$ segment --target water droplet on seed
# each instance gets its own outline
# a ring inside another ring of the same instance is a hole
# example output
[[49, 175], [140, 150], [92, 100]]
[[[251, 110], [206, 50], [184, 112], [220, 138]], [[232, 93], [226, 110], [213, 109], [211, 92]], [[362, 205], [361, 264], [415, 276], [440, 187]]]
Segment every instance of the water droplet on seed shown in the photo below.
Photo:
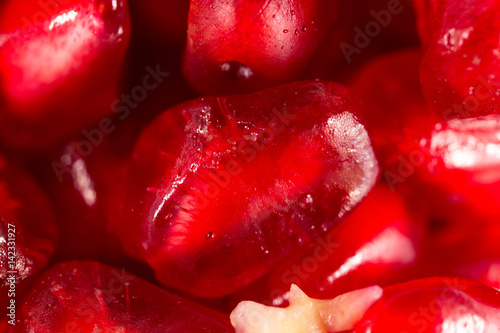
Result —
[[253, 72], [251, 68], [239, 62], [235, 61], [226, 61], [219, 65], [226, 79], [237, 81], [247, 80], [253, 77]]
[[304, 209], [309, 209], [312, 207], [313, 203], [313, 199], [311, 195], [309, 194], [305, 194], [307, 195], [302, 195], [299, 199], [299, 205]]

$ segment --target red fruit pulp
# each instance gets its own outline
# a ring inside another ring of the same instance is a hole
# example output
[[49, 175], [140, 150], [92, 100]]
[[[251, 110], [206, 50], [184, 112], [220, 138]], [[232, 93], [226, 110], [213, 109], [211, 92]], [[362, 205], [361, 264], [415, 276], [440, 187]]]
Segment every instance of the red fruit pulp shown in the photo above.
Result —
[[477, 282], [450, 278], [430, 278], [410, 282], [385, 288], [382, 298], [371, 307], [353, 330], [354, 333], [375, 333], [382, 332], [387, 333], [406, 332], [410, 333], [453, 332], [498, 332], [500, 328], [500, 293], [496, 290]]
[[111, 113], [112, 103], [118, 92], [118, 81], [124, 55], [128, 44], [130, 25], [128, 19], [128, 9], [125, 1], [97, 0], [76, 0], [66, 1], [62, 4], [32, 0], [26, 1], [9, 1], [0, 8], [0, 30], [4, 38], [0, 50], [0, 91], [1, 95], [0, 128], [0, 139], [7, 145], [14, 148], [33, 149], [50, 145]]
[[124, 270], [95, 262], [85, 261], [72, 261], [58, 264], [43, 274], [27, 296], [19, 314], [24, 319], [18, 324], [20, 332], [36, 331], [41, 333], [68, 332], [92, 333], [97, 332], [118, 332], [122, 331], [139, 333], [192, 332], [233, 332], [228, 316], [219, 313], [183, 299], [136, 277]]
[[384, 0], [365, 0], [360, 2], [363, 9], [358, 9], [359, 17], [357, 22], [362, 29], [367, 30], [372, 33], [378, 30], [374, 28], [374, 25], [369, 23], [375, 21], [380, 25], [380, 33], [373, 37], [375, 43], [383, 45], [385, 49], [400, 49], [404, 47], [416, 46], [419, 45], [418, 33], [417, 33], [415, 12], [411, 0], [394, 0], [390, 1]]
[[421, 233], [420, 226], [410, 217], [403, 198], [398, 194], [390, 191], [383, 185], [378, 185], [344, 222], [325, 236], [311, 243], [308, 249], [280, 264], [260, 280], [231, 297], [231, 304], [250, 299], [258, 302], [280, 306], [288, 303], [290, 284], [295, 284], [307, 294], [314, 298], [329, 299], [350, 291], [374, 285], [388, 285], [405, 281], [411, 276], [408, 271], [417, 259]]
[[[57, 233], [55, 226], [55, 220], [48, 199], [35, 182], [28, 174], [18, 170], [17, 166], [12, 165], [0, 156], [0, 258], [2, 270], [0, 274], [0, 305], [5, 305], [11, 299], [21, 299], [25, 288], [30, 283], [32, 278], [42, 270], [49, 260], [54, 252]], [[12, 281], [7, 278], [14, 276], [16, 281], [14, 290], [15, 298], [9, 296]], [[13, 271], [17, 273], [7, 273]]]
[[382, 177], [392, 188], [404, 194], [413, 211], [412, 216], [418, 216], [426, 221], [418, 259], [414, 266], [413, 277], [450, 275], [479, 280], [494, 286], [499, 284], [498, 269], [497, 223], [500, 219], [500, 214], [497, 208], [500, 204], [500, 163], [498, 151], [500, 134], [499, 118], [493, 115], [486, 117], [443, 122], [428, 108], [421, 93], [418, 78], [419, 51], [405, 51], [388, 55], [375, 60], [358, 74], [352, 85], [365, 101], [364, 108], [367, 127], [382, 169]]
[[[480, 282], [498, 289], [500, 285], [500, 250], [498, 242], [500, 235], [500, 229], [498, 225], [498, 219], [489, 221], [482, 221], [472, 212], [459, 211], [458, 213], [446, 217], [450, 219], [446, 228], [430, 228], [423, 238], [419, 258], [415, 266], [419, 271], [424, 272], [426, 276], [453, 276], [465, 278]], [[473, 229], [470, 224], [474, 223]]]
[[179, 106], [165, 113], [145, 129], [135, 148], [124, 189], [120, 191], [124, 198], [121, 217], [114, 222], [123, 245], [129, 253], [148, 262], [154, 270], [159, 281], [168, 286], [202, 297], [216, 297], [228, 294], [260, 277], [279, 261], [336, 225], [359, 203], [374, 185], [378, 169], [366, 132], [355, 114], [357, 107], [348, 90], [333, 83], [308, 81], [279, 87], [252, 94], [200, 99]]
[[184, 72], [188, 80], [195, 89], [204, 94], [224, 94], [236, 92], [250, 92], [292, 81], [307, 64], [328, 29], [338, 19], [340, 0], [276, 1], [251, 1], [191, 0], [188, 22], [188, 32], [184, 63]]
[[422, 94], [418, 74], [419, 66], [422, 56], [421, 49], [413, 48], [393, 52], [376, 58], [370, 62], [351, 78], [350, 87], [360, 96], [363, 103], [363, 116], [366, 120], [369, 133], [372, 139], [375, 151], [382, 165], [391, 157], [385, 156], [390, 148], [398, 148], [390, 152], [396, 154], [405, 149], [405, 135], [419, 136], [427, 133], [432, 130], [435, 124], [439, 119], [430, 111]]
[[418, 0], [415, 5], [419, 11], [419, 22], [421, 33], [426, 50], [421, 66], [420, 76], [425, 96], [434, 110], [445, 120], [456, 118], [465, 118], [491, 114], [499, 114], [500, 107], [500, 37], [497, 32], [500, 28], [500, 2], [493, 0], [470, 0], [464, 1], [442, 0]]
[[[419, 179], [423, 185], [422, 187], [429, 186], [442, 193], [441, 199], [436, 195], [438, 202], [434, 202], [432, 206], [437, 204], [442, 200], [450, 205], [465, 206], [475, 215], [477, 219], [500, 220], [500, 213], [497, 208], [500, 204], [500, 115], [492, 115], [486, 117], [458, 120], [452, 120], [442, 125], [438, 123], [435, 128], [429, 135], [422, 138], [421, 143], [422, 151], [428, 152], [428, 156], [419, 172]], [[437, 206], [434, 210], [447, 214], [442, 205], [439, 209]]]
[[[123, 128], [131, 125], [137, 129], [141, 128], [164, 110], [184, 101], [197, 97], [182, 74], [182, 55], [185, 44], [189, 0], [153, 1], [144, 1], [138, 0], [129, 2], [130, 6], [132, 30], [129, 50], [127, 54], [127, 61], [128, 81], [124, 89], [132, 99], [128, 101], [122, 97], [118, 110], [118, 117], [120, 124], [124, 119], [129, 125], [117, 125]], [[164, 24], [177, 26], [173, 31]], [[146, 89], [146, 94], [141, 94], [141, 87]], [[152, 77], [151, 72], [156, 72]]]
[[[485, 220], [492, 220], [500, 218], [497, 208], [500, 203], [500, 155], [498, 151], [500, 130], [498, 116], [493, 115], [482, 118], [442, 121], [428, 108], [421, 94], [418, 82], [418, 53], [413, 51], [405, 51], [382, 57], [365, 68], [352, 82], [353, 89], [364, 99], [364, 112], [369, 133], [372, 139], [375, 151], [382, 168], [382, 177], [391, 187], [409, 196], [420, 211], [427, 210], [433, 216], [447, 215], [466, 210]], [[454, 220], [461, 216], [459, 212], [456, 217], [448, 220]]]
[[339, 11], [339, 19], [330, 28], [326, 38], [320, 44], [319, 50], [315, 54], [304, 72], [306, 78], [320, 78], [344, 83], [349, 82], [356, 71], [376, 57], [391, 51], [419, 45], [417, 30], [415, 26], [415, 14], [410, 0], [362, 0], [354, 2], [343, 1]]

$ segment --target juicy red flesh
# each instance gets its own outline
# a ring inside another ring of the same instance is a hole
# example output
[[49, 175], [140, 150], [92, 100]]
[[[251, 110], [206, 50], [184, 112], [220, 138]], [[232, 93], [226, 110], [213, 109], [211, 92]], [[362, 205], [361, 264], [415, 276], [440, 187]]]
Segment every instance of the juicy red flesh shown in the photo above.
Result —
[[430, 278], [410, 282], [385, 288], [382, 298], [372, 306], [354, 329], [353, 333], [376, 333], [380, 332], [389, 333], [395, 332], [422, 333], [445, 332], [497, 332], [500, 328], [500, 293], [496, 290], [477, 282], [451, 278]]
[[[0, 0], [0, 156], [0, 163], [0, 307], [16, 300], [16, 318], [0, 316], [0, 332], [234, 332], [226, 314], [242, 299], [286, 307], [294, 289], [296, 298], [306, 300], [293, 283], [313, 298], [326, 299], [374, 284], [384, 288], [384, 295], [350, 333], [500, 332], [500, 294], [489, 287], [500, 288], [500, 40], [500, 1], [492, 0], [251, 0]], [[352, 316], [363, 301], [363, 296], [346, 303], [338, 314]], [[308, 306], [298, 320], [308, 328], [317, 314]], [[11, 296], [12, 283], [8, 269], [16, 270], [15, 296]], [[349, 82], [352, 90], [322, 80]], [[14, 232], [16, 259], [11, 256]], [[16, 168], [27, 166], [32, 176]], [[379, 165], [382, 180], [376, 186]]]
[[405, 281], [410, 277], [411, 268], [417, 259], [418, 247], [422, 233], [421, 226], [413, 221], [402, 197], [398, 194], [392, 192], [383, 185], [378, 185], [344, 222], [325, 236], [317, 239], [304, 251], [280, 264], [263, 278], [232, 297], [231, 304], [247, 299], [275, 305], [286, 305], [288, 300], [288, 292], [291, 283], [296, 284], [307, 294], [314, 298], [330, 299], [350, 291], [373, 285], [388, 285]]
[[[16, 298], [21, 299], [24, 290], [31, 281], [46, 265], [54, 252], [57, 235], [55, 219], [47, 197], [32, 178], [27, 174], [18, 170], [17, 166], [12, 165], [0, 156], [0, 236], [2, 240], [0, 244], [0, 258], [2, 270], [0, 274], [0, 299], [2, 306], [6, 304], [11, 289], [16, 293]], [[12, 276], [14, 276], [16, 281], [11, 288]]]
[[237, 92], [249, 92], [289, 82], [296, 78], [314, 53], [329, 27], [339, 20], [339, 11], [340, 1], [336, 0], [279, 1], [275, 0], [266, 1], [208, 0], [197, 1], [191, 0], [188, 22], [188, 32], [184, 63], [184, 73], [194, 88], [204, 94], [223, 94]]
[[142, 333], [187, 332], [233, 332], [227, 316], [181, 298], [144, 281], [124, 270], [91, 261], [71, 261], [56, 265], [42, 275], [26, 298], [21, 310], [24, 320], [18, 324], [23, 332], [33, 331], [42, 333], [67, 332], [93, 333], [97, 331], [104, 332], [117, 332], [121, 331]]
[[[453, 276], [465, 278], [477, 281], [498, 289], [500, 285], [500, 249], [498, 243], [498, 237], [500, 237], [500, 229], [498, 225], [498, 219], [489, 221], [479, 220], [470, 212], [460, 211], [450, 216], [440, 217], [450, 219], [444, 221], [449, 224], [444, 228], [430, 228], [423, 238], [419, 259], [415, 264], [415, 270], [424, 272], [426, 276]], [[476, 224], [473, 229], [469, 226], [471, 222]], [[461, 218], [456, 216], [462, 214]]]
[[500, 134], [499, 120], [497, 115], [444, 122], [437, 118], [427, 106], [419, 90], [418, 73], [419, 51], [404, 51], [381, 57], [370, 64], [353, 80], [352, 87], [365, 101], [364, 111], [368, 129], [382, 170], [382, 178], [392, 189], [404, 194], [412, 209], [414, 217], [420, 216], [425, 222], [421, 245], [413, 270], [412, 277], [433, 276], [458, 276], [481, 281], [495, 287], [500, 283], [498, 268], [499, 261], [497, 239], [500, 214], [497, 208], [500, 203], [500, 163], [498, 151]]
[[357, 107], [346, 88], [330, 83], [310, 81], [283, 86], [248, 95], [200, 99], [179, 106], [165, 113], [145, 129], [135, 148], [123, 193], [122, 214], [114, 223], [123, 244], [129, 253], [149, 263], [161, 283], [199, 296], [223, 296], [260, 277], [279, 261], [316, 237], [331, 229], [353, 209], [374, 185], [378, 170], [366, 132], [354, 113]]
[[[426, 105], [418, 86], [418, 52], [399, 52], [376, 60], [363, 71], [353, 82], [353, 89], [366, 101], [364, 110], [368, 128], [382, 171], [382, 178], [393, 188], [412, 198], [414, 203], [422, 203], [418, 210], [430, 210], [434, 214], [448, 215], [465, 210], [471, 212], [480, 220], [492, 220], [500, 218], [497, 207], [500, 203], [500, 156], [498, 152], [500, 145], [500, 123], [497, 115], [471, 119], [457, 119], [444, 122], [438, 119]], [[460, 212], [452, 220], [459, 220]], [[422, 199], [432, 197], [432, 200]]]
[[0, 92], [1, 96], [0, 127], [0, 139], [6, 145], [13, 148], [33, 149], [51, 145], [111, 113], [113, 103], [118, 94], [119, 78], [125, 52], [128, 44], [130, 29], [127, 4], [124, 0], [73, 0], [57, 5], [55, 1], [42, 8], [37, 0], [9, 1], [0, 8], [0, 30], [5, 39], [0, 47]]
[[497, 32], [500, 28], [500, 2], [491, 0], [470, 0], [464, 1], [442, 0], [420, 0], [415, 2], [418, 12], [420, 31], [426, 50], [422, 62], [420, 76], [424, 93], [432, 108], [445, 120], [456, 118], [465, 118], [500, 113], [500, 37]]

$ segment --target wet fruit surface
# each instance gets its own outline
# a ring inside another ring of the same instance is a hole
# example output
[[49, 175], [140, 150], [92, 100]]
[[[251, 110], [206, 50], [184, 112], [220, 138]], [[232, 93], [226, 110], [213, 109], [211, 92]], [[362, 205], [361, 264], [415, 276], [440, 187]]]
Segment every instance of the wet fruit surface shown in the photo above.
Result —
[[291, 283], [295, 284], [309, 296], [322, 299], [333, 298], [341, 294], [375, 284], [380, 285], [388, 285], [405, 281], [412, 278], [411, 266], [417, 261], [422, 233], [422, 225], [413, 221], [402, 197], [382, 185], [377, 185], [374, 189], [355, 211], [340, 225], [325, 236], [314, 240], [307, 249], [283, 262], [262, 279], [232, 296], [231, 305], [243, 300], [254, 300], [268, 305], [281, 306], [286, 305], [290, 296], [288, 292]]
[[355, 333], [368, 332], [420, 332], [424, 333], [431, 332], [497, 332], [500, 328], [500, 293], [494, 289], [472, 281], [449, 278], [433, 278], [429, 279], [417, 280], [384, 289], [383, 297], [372, 306], [354, 329]]
[[426, 49], [422, 62], [420, 75], [423, 91], [431, 107], [445, 120], [456, 118], [465, 118], [491, 114], [498, 114], [500, 109], [500, 73], [499, 69], [500, 61], [500, 38], [497, 32], [499, 27], [500, 4], [496, 1], [471, 0], [459, 2], [448, 0], [437, 0], [431, 1], [421, 0], [416, 2], [422, 39]]
[[270, 269], [275, 263], [333, 227], [353, 209], [374, 185], [378, 170], [366, 132], [355, 114], [356, 105], [345, 88], [334, 84], [313, 81], [293, 84], [248, 95], [200, 99], [180, 106], [165, 113], [146, 129], [136, 145], [126, 184], [122, 214], [115, 224], [124, 246], [133, 255], [150, 263], [161, 283], [201, 296], [222, 296], [250, 282]]
[[500, 70], [500, 1], [494, 0], [252, 0], [3, 0], [0, 5], [0, 157], [0, 302], [6, 316], [0, 316], [0, 333], [188, 332], [431, 333], [499, 333], [499, 294], [492, 288], [500, 288]]
[[136, 277], [125, 270], [90, 261], [71, 261], [56, 265], [42, 275], [31, 291], [21, 309], [24, 320], [18, 324], [21, 332], [80, 332], [84, 333], [129, 331], [134, 332], [232, 332], [226, 316], [183, 299]]
[[103, 1], [79, 0], [65, 1], [63, 5], [48, 1], [44, 6], [40, 6], [37, 0], [9, 1], [2, 5], [0, 30], [4, 39], [0, 48], [0, 82], [1, 86], [0, 138], [4, 144], [15, 149], [29, 149], [45, 147], [51, 145], [112, 112], [112, 104], [118, 92], [121, 66], [128, 43], [130, 26], [128, 19], [128, 9], [126, 1]]
[[187, 41], [184, 63], [184, 73], [195, 89], [204, 94], [214, 94], [242, 92], [249, 92], [288, 82], [296, 78], [313, 54], [324, 36], [329, 26], [339, 19], [339, 0], [282, 1], [230, 1], [210, 0], [196, 1], [192, 0], [190, 4]]
[[[352, 83], [353, 89], [360, 94], [365, 102], [364, 111], [370, 136], [382, 170], [382, 178], [392, 189], [396, 189], [408, 197], [412, 197], [419, 210], [430, 210], [437, 215], [456, 215], [448, 220], [460, 220], [460, 214], [467, 210], [475, 215], [477, 220], [494, 220], [500, 218], [497, 208], [499, 202], [500, 156], [498, 152], [500, 129], [497, 116], [493, 115], [468, 119], [456, 119], [445, 122], [436, 117], [426, 104], [419, 88], [418, 79], [418, 51], [405, 51], [382, 57], [366, 67]], [[371, 89], [369, 84], [377, 82], [377, 88]], [[388, 117], [378, 117], [382, 113], [386, 113]], [[434, 198], [429, 203], [428, 197]]]

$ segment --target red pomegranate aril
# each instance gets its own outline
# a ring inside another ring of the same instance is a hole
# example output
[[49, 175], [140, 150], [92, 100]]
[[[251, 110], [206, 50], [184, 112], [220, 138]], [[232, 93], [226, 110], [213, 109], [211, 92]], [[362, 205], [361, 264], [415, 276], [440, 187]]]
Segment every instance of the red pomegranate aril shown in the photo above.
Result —
[[7, 1], [0, 9], [0, 30], [5, 39], [0, 47], [0, 92], [2, 96], [0, 118], [0, 140], [7, 146], [13, 149], [39, 149], [53, 144], [110, 114], [114, 100], [118, 94], [120, 73], [130, 34], [127, 3], [123, 0], [72, 0], [59, 4], [55, 2], [42, 2], [35, 0]]
[[[410, 51], [386, 56], [375, 61], [359, 74], [352, 84], [354, 90], [361, 96], [365, 103], [364, 111], [368, 129], [382, 170], [382, 178], [393, 188], [408, 196], [419, 211], [426, 210], [435, 216], [457, 213], [457, 217], [461, 217], [459, 211], [473, 211], [477, 218], [489, 221], [500, 218], [497, 208], [500, 203], [500, 155], [498, 151], [500, 143], [500, 123], [497, 115], [471, 119], [457, 119], [444, 122], [437, 118], [427, 106], [419, 90], [418, 77], [418, 54]], [[375, 89], [369, 87], [376, 81]], [[451, 223], [458, 218], [448, 219]]]
[[497, 208], [500, 204], [500, 114], [471, 119], [451, 120], [443, 125], [437, 124], [433, 132], [422, 140], [422, 151], [428, 151], [431, 158], [425, 162], [422, 175], [419, 180], [425, 184], [429, 184], [448, 194], [445, 200], [452, 204], [469, 206], [472, 211], [478, 218], [483, 217], [489, 220], [500, 219], [500, 213]]
[[239, 92], [251, 92], [281, 84], [288, 83], [297, 78], [306, 65], [322, 40], [329, 26], [339, 19], [340, 0], [293, 0], [284, 2], [275, 0], [265, 1], [236, 1], [206, 0], [198, 1], [192, 0], [190, 6], [187, 42], [183, 68], [187, 79], [196, 90], [204, 94], [223, 94]]
[[500, 37], [497, 32], [500, 28], [500, 2], [492, 0], [469, 0], [465, 1], [441, 0], [419, 0], [414, 3], [418, 11], [418, 17], [421, 34], [426, 50], [421, 66], [420, 77], [422, 84], [424, 95], [432, 107], [442, 119], [447, 120], [454, 118], [465, 118], [500, 113]]
[[121, 269], [90, 261], [71, 261], [55, 265], [43, 274], [28, 294], [19, 314], [23, 318], [18, 324], [20, 332], [38, 332], [42, 333], [67, 332], [93, 333], [97, 331], [102, 332], [118, 332], [122, 331], [142, 333], [187, 332], [233, 332], [228, 316], [203, 307], [159, 288]]
[[374, 144], [374, 148], [381, 163], [386, 161], [386, 157], [381, 157], [387, 149], [383, 148], [389, 146], [393, 147], [399, 144], [404, 147], [405, 142], [401, 142], [407, 133], [415, 136], [422, 135], [432, 130], [436, 122], [440, 119], [430, 111], [421, 92], [421, 87], [418, 76], [419, 66], [422, 56], [422, 51], [417, 48], [411, 48], [389, 53], [374, 59], [370, 62], [351, 78], [350, 86], [361, 98], [363, 102], [363, 116], [367, 123], [368, 130]]
[[183, 104], [164, 113], [145, 129], [135, 148], [124, 188], [118, 191], [124, 197], [119, 218], [115, 217], [114, 227], [128, 253], [150, 264], [159, 281], [165, 285], [202, 297], [217, 297], [226, 295], [250, 283], [270, 270], [276, 263], [335, 226], [359, 203], [374, 185], [378, 171], [369, 140], [356, 115], [357, 104], [347, 89], [332, 83], [317, 81], [306, 81], [278, 87], [247, 95], [205, 98]]
[[497, 273], [498, 249], [495, 239], [500, 214], [497, 208], [500, 203], [500, 162], [498, 153], [500, 129], [498, 116], [493, 115], [472, 119], [457, 119], [443, 122], [428, 108], [422, 95], [419, 91], [418, 74], [419, 52], [405, 51], [382, 57], [368, 65], [353, 81], [353, 88], [364, 100], [367, 125], [382, 171], [382, 179], [405, 196], [412, 209], [412, 216], [425, 220], [424, 233], [412, 276], [458, 276], [481, 281], [496, 287], [500, 280]]
[[48, 199], [32, 177], [0, 156], [0, 258], [2, 270], [0, 274], [0, 306], [7, 306], [11, 299], [16, 300], [21, 300], [26, 287], [31, 283], [33, 279], [45, 266], [54, 252], [57, 239], [57, 233], [55, 219]]
[[374, 285], [384, 286], [406, 281], [412, 277], [412, 267], [419, 254], [418, 247], [422, 233], [420, 221], [413, 221], [403, 199], [399, 194], [392, 192], [384, 185], [378, 185], [345, 221], [327, 235], [316, 240], [304, 251], [280, 264], [260, 280], [232, 296], [230, 304], [233, 306], [243, 300], [253, 300], [260, 303], [282, 306], [288, 303], [290, 284], [295, 284], [309, 296], [314, 298], [329, 299], [350, 291]]
[[397, 189], [405, 195], [414, 191], [408, 187], [407, 180], [415, 178], [415, 169], [423, 163], [420, 159], [422, 154], [419, 139], [429, 134], [440, 120], [428, 107], [422, 93], [418, 75], [421, 53], [420, 49], [408, 49], [387, 54], [371, 61], [354, 76], [351, 81], [351, 88], [363, 99], [363, 114], [373, 145], [376, 154], [382, 170], [381, 175], [383, 180], [387, 182], [391, 189]]
[[[500, 116], [493, 115], [485, 117], [470, 119], [452, 120], [446, 123], [437, 123], [432, 131], [422, 136], [405, 135], [398, 151], [392, 150], [392, 158], [380, 162], [388, 167], [382, 176], [392, 185], [406, 192], [412, 203], [420, 212], [427, 211], [430, 217], [450, 225], [461, 221], [470, 226], [470, 219], [474, 219], [477, 224], [487, 223], [499, 220], [500, 214], [497, 208], [500, 203], [500, 155], [498, 151], [500, 144]], [[414, 129], [414, 124], [408, 124], [408, 134]], [[432, 201], [424, 199], [433, 197]], [[464, 215], [470, 217], [464, 219]]]
[[[423, 237], [418, 260], [415, 264], [415, 270], [425, 272], [426, 276], [455, 276], [481, 282], [497, 289], [500, 289], [500, 248], [498, 242], [500, 235], [500, 228], [498, 224], [498, 219], [490, 221], [476, 223], [477, 216], [473, 213], [461, 211], [457, 214], [451, 214], [447, 218], [452, 219], [444, 229], [430, 228]], [[474, 222], [474, 228], [469, 226]]]
[[381, 299], [376, 302], [354, 328], [353, 333], [393, 333], [406, 332], [410, 333], [457, 332], [498, 332], [500, 328], [500, 294], [497, 290], [477, 282], [451, 278], [430, 278], [428, 279], [417, 280], [385, 288]]
[[0, 304], [8, 314], [0, 318], [0, 333], [188, 332], [289, 333], [456, 333], [461, 332], [500, 333], [500, 61], [500, 0], [256, 0], [0, 0]]

